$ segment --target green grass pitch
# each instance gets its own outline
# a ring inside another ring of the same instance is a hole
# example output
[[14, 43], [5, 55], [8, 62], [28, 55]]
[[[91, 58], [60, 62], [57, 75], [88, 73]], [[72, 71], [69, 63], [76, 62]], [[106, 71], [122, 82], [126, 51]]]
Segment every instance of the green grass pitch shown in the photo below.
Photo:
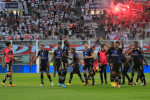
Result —
[[[70, 86], [67, 88], [62, 88], [56, 84], [58, 84], [58, 77], [54, 78], [55, 77], [52, 77], [54, 83], [54, 87], [51, 86], [49, 81], [45, 74], [44, 73], [44, 78], [45, 86], [41, 87], [39, 86], [40, 84], [40, 74], [36, 74], [30, 73], [27, 74], [23, 73], [14, 73], [13, 76], [13, 83], [17, 86], [15, 87], [9, 87], [9, 78], [6, 82], [6, 88], [1, 86], [0, 87], [0, 100], [150, 100], [150, 74], [146, 74], [147, 84], [147, 86], [146, 87], [140, 86], [141, 82], [139, 81], [138, 85], [134, 86], [130, 86], [126, 85], [120, 87], [122, 88], [117, 88], [111, 87], [110, 83], [109, 81], [107, 85], [100, 85], [100, 80], [99, 73], [96, 74], [95, 78], [96, 84], [94, 87], [90, 85], [86, 86], [81, 86], [81, 82], [78, 76], [76, 75], [74, 75], [71, 86]], [[0, 80], [2, 81], [6, 73], [0, 73]], [[69, 78], [69, 74], [67, 74], [66, 83], [67, 83]], [[109, 80], [109, 72], [108, 75], [108, 82]], [[51, 76], [53, 76], [54, 75], [52, 73]], [[126, 83], [127, 85], [127, 81], [126, 79]]]

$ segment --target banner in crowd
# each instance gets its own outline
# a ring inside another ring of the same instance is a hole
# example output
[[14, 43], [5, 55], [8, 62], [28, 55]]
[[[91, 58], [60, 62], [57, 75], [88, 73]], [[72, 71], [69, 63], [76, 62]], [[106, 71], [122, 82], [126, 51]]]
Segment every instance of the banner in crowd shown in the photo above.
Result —
[[89, 9], [109, 9], [113, 7], [113, 1], [111, 0], [99, 0], [95, 1], [95, 3], [90, 3], [89, 5]]
[[0, 0], [0, 11], [4, 11], [6, 7], [7, 10], [8, 8], [12, 9], [13, 8], [18, 9], [18, 7], [19, 7], [17, 2], [1, 2]]
[[20, 38], [24, 39], [25, 40], [42, 40], [43, 39], [43, 35], [41, 34], [22, 34], [21, 36], [19, 35], [15, 35], [11, 36], [7, 34], [3, 35], [5, 36], [5, 40], [20, 40]]
[[128, 38], [127, 34], [123, 33], [119, 33], [121, 34], [109, 34], [108, 36], [110, 40], [120, 40], [118, 39], [128, 40]]
[[16, 8], [17, 10], [18, 6], [18, 3], [16, 2], [10, 2], [12, 3], [8, 2], [5, 2], [5, 8]]

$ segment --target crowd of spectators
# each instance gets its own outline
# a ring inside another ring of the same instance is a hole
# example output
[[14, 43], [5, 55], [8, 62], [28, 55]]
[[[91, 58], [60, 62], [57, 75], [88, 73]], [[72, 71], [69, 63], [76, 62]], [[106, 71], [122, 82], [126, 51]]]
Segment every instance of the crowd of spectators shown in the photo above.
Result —
[[[0, 1], [9, 2], [19, 2], [22, 4], [23, 8], [23, 14], [20, 18], [20, 12], [18, 11], [14, 13], [14, 11], [4, 11], [0, 13], [0, 38], [1, 40], [5, 40], [8, 38], [4, 35], [11, 36], [20, 35], [20, 38], [17, 38], [18, 39], [25, 39], [23, 34], [30, 34], [28, 35], [38, 34], [42, 35], [42, 39], [47, 39], [51, 38], [52, 40], [57, 39], [63, 40], [62, 39], [67, 37], [68, 35], [72, 40], [72, 36], [76, 36], [76, 38], [81, 38], [81, 40], [85, 40], [87, 38], [94, 38], [96, 35], [99, 23], [102, 23], [100, 24], [100, 28], [105, 31], [105, 35], [109, 37], [109, 35], [115, 34], [122, 35], [129, 39], [136, 39], [138, 33], [140, 33], [139, 38], [140, 39], [145, 39], [145, 36], [149, 37], [149, 33], [150, 25], [149, 26], [150, 18], [150, 2], [130, 2], [129, 5], [130, 9], [129, 14], [125, 14], [117, 15], [111, 12], [107, 14], [102, 14], [105, 12], [101, 12], [97, 13], [97, 10], [92, 11], [89, 9], [87, 9], [85, 5], [88, 0], [2, 0]], [[105, 16], [102, 20], [101, 15], [105, 15]], [[11, 39], [16, 39], [15, 37]]]
[[[90, 11], [85, 8], [85, 4], [82, 4], [80, 0], [11, 0], [12, 1], [20, 1], [23, 5], [24, 8], [29, 8], [25, 10], [24, 11], [23, 16], [19, 18], [19, 13], [10, 12], [6, 11], [5, 12], [1, 12], [0, 18], [0, 30], [2, 34], [16, 35], [29, 34], [42, 34], [44, 38], [42, 39], [48, 39], [48, 37], [52, 37], [52, 39], [57, 39], [62, 36], [66, 37], [67, 35], [70, 37], [75, 34], [77, 36], [75, 37], [80, 37], [82, 33], [85, 33], [88, 38], [90, 38], [94, 36], [95, 32], [97, 29], [98, 24], [96, 23], [92, 24], [93, 20], [95, 22], [99, 19], [98, 16], [90, 14]], [[4, 35], [1, 35], [1, 39], [4, 39]], [[6, 0], [5, 1], [6, 3], [6, 1], [10, 2], [10, 0]], [[78, 11], [78, 9], [82, 9]]]
[[123, 38], [127, 36], [128, 39], [140, 39], [144, 40], [146, 38], [144, 37], [149, 37], [150, 23], [150, 1], [144, 2], [137, 2], [133, 1], [135, 2], [130, 2], [127, 4], [125, 5], [129, 5], [129, 10], [127, 13], [127, 9], [123, 14], [122, 12], [120, 13], [115, 14], [111, 12], [102, 20], [101, 24], [101, 28], [103, 28], [105, 32], [109, 39], [109, 36], [116, 34], [119, 36], [122, 36]]

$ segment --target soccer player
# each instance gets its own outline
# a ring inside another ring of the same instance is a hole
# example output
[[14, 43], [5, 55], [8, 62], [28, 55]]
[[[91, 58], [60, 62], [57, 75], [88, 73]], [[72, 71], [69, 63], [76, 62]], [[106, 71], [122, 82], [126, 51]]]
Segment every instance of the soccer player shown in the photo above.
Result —
[[142, 82], [144, 82], [143, 86], [146, 86], [146, 82], [145, 77], [143, 70], [143, 54], [144, 52], [141, 47], [140, 48], [138, 42], [134, 42], [134, 48], [127, 54], [130, 55], [131, 53], [131, 56], [129, 60], [126, 62], [129, 62], [133, 57], [133, 63], [134, 63], [131, 76], [131, 83], [129, 84], [133, 85], [133, 80], [135, 71], [137, 70], [139, 77], [140, 78]]
[[98, 60], [100, 72], [101, 84], [102, 86], [104, 84], [103, 79], [103, 74], [104, 72], [105, 84], [107, 84], [107, 75], [106, 71], [107, 63], [107, 55], [105, 55], [106, 51], [106, 46], [105, 45], [101, 45], [101, 49], [102, 50], [98, 51], [97, 57], [98, 55]]
[[51, 77], [49, 73], [49, 68], [48, 57], [49, 51], [44, 49], [44, 45], [40, 45], [40, 51], [39, 51], [37, 56], [30, 62], [30, 66], [32, 66], [32, 64], [39, 56], [40, 58], [40, 62], [41, 60], [40, 67], [41, 81], [41, 85], [39, 86], [44, 86], [44, 74], [43, 76], [44, 71], [45, 71], [48, 78], [49, 79], [52, 86], [54, 85], [52, 81]]
[[128, 61], [126, 64], [127, 59], [125, 55], [126, 54], [128, 53], [125, 51], [125, 54], [122, 54], [122, 62], [124, 66], [123, 67], [122, 76], [123, 82], [122, 80], [122, 85], [126, 84], [125, 83], [125, 76], [128, 80], [128, 85], [130, 82], [130, 78], [128, 74], [127, 73], [131, 65]]
[[108, 61], [110, 69], [110, 73], [112, 70], [112, 53], [111, 53], [115, 48], [115, 43], [113, 42], [111, 42], [111, 46], [109, 47], [108, 48], [108, 49], [105, 54], [106, 55], [108, 55]]
[[87, 68], [89, 71], [89, 73], [92, 80], [92, 86], [96, 85], [95, 84], [94, 78], [93, 67], [93, 62], [94, 54], [92, 49], [89, 49], [89, 44], [86, 42], [84, 46], [85, 46], [85, 50], [83, 50], [83, 57], [85, 64], [83, 68], [83, 72], [86, 83], [85, 86], [89, 84], [88, 79], [86, 72]]
[[51, 60], [50, 59], [50, 64], [55, 58], [55, 63], [57, 67], [56, 68], [56, 69], [58, 73], [59, 79], [58, 84], [60, 87], [61, 83], [61, 78], [62, 72], [61, 74], [62, 66], [62, 62], [63, 50], [61, 48], [62, 44], [63, 43], [59, 42], [58, 41], [57, 48], [54, 52], [54, 54]]
[[80, 71], [79, 67], [80, 69], [79, 62], [80, 61], [77, 53], [76, 54], [76, 49], [75, 48], [71, 48], [71, 53], [73, 54], [73, 58], [71, 59], [73, 59], [72, 64], [71, 62], [68, 66], [72, 65], [73, 69], [73, 70], [70, 74], [70, 78], [68, 84], [67, 82], [67, 86], [70, 86], [71, 85], [72, 77], [73, 79], [73, 74], [78, 74], [78, 75], [80, 78], [82, 82], [82, 85], [85, 85], [83, 78], [80, 72]]
[[[115, 48], [112, 52], [111, 50], [112, 56], [111, 54], [112, 58], [112, 65], [113, 63], [112, 72], [112, 81], [111, 85], [115, 87], [118, 85], [118, 88], [120, 88], [121, 78], [122, 64], [122, 62], [121, 57], [124, 46], [124, 44], [123, 40], [121, 40], [122, 46], [123, 47], [119, 48], [120, 44], [119, 40], [118, 42], [117, 40], [115, 44]], [[117, 77], [119, 78], [117, 80], [116, 76]], [[116, 83], [114, 82], [115, 80], [116, 79]]]
[[4, 61], [6, 55], [6, 62], [7, 72], [6, 76], [5, 76], [3, 81], [1, 83], [2, 86], [6, 87], [5, 84], [5, 82], [9, 76], [9, 81], [10, 85], [8, 86], [12, 87], [16, 87], [14, 86], [16, 85], [12, 84], [12, 67], [13, 59], [18, 60], [18, 58], [16, 58], [13, 56], [13, 52], [12, 47], [13, 47], [11, 43], [12, 42], [7, 42], [6, 45], [7, 46], [5, 52], [4, 50], [4, 54], [2, 58], [3, 62], [3, 68], [5, 65], [5, 61], [4, 63], [5, 59]]
[[65, 88], [67, 87], [65, 84], [66, 75], [67, 73], [68, 63], [69, 49], [69, 42], [66, 40], [64, 41], [63, 54], [62, 60], [63, 64], [63, 72], [61, 76], [61, 80], [62, 78], [61, 82], [61, 86]]
[[[98, 60], [93, 58], [93, 62], [92, 62], [94, 66], [93, 71], [93, 72], [94, 77], [99, 68], [97, 70]], [[93, 46], [92, 48], [89, 48], [94, 51], [95, 47], [99, 41], [99, 39], [97, 39], [97, 40]], [[91, 78], [91, 75], [89, 73], [88, 77], [88, 81], [90, 85], [91, 84], [91, 80], [90, 82]]]
[[[148, 66], [148, 64], [143, 54], [143, 59], [146, 65], [147, 68]], [[135, 83], [133, 84], [137, 85], [138, 81], [140, 76], [138, 75]], [[142, 84], [143, 85], [144, 85], [143, 81]], [[141, 81], [142, 81], [142, 80], [141, 79]]]

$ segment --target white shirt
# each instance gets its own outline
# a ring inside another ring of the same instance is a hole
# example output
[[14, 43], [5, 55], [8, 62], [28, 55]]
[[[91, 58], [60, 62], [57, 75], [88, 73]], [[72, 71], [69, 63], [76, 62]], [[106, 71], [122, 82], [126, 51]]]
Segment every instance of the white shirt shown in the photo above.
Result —
[[69, 35], [72, 35], [72, 30], [69, 30]]

